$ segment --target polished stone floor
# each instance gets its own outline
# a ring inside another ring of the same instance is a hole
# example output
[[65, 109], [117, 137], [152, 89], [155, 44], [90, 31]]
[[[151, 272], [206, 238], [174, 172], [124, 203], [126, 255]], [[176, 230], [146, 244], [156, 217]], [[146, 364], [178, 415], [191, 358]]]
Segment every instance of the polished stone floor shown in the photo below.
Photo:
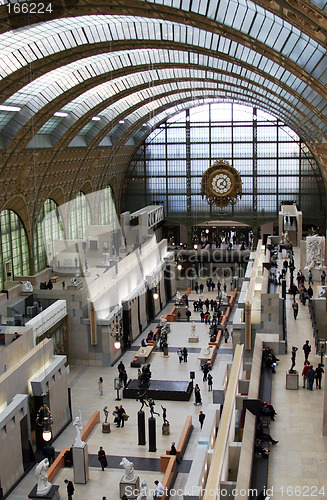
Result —
[[[167, 417], [170, 423], [171, 434], [167, 437], [161, 434], [162, 417], [157, 417], [157, 452], [148, 452], [148, 445], [137, 446], [137, 412], [140, 404], [132, 400], [115, 401], [116, 395], [112, 382], [117, 373], [117, 367], [70, 367], [70, 382], [74, 417], [80, 410], [85, 424], [94, 412], [99, 409], [103, 420], [102, 408], [109, 405], [111, 423], [113, 419], [112, 412], [116, 403], [122, 403], [130, 417], [124, 428], [117, 428], [112, 424], [110, 434], [102, 434], [100, 424], [96, 427], [87, 440], [90, 457], [90, 479], [86, 485], [76, 484], [74, 500], [101, 500], [103, 495], [109, 500], [119, 500], [119, 482], [123, 473], [119, 465], [121, 457], [127, 457], [133, 461], [138, 475], [147, 481], [149, 488], [153, 488], [153, 482], [163, 476], [159, 471], [159, 458], [170, 446], [172, 441], [178, 441], [186, 417], [192, 414], [194, 429], [184, 459], [179, 467], [175, 488], [181, 488], [185, 485], [199, 431], [198, 415], [200, 410], [206, 411], [206, 407], [212, 400], [212, 395], [203, 381], [197, 349], [208, 343], [208, 326], [200, 323], [198, 314], [192, 312], [192, 319], [196, 320], [196, 332], [200, 337], [199, 344], [187, 344], [192, 324], [185, 322], [173, 323], [169, 339], [170, 355], [165, 359], [160, 351], [154, 352], [150, 358], [153, 379], [188, 380], [190, 371], [196, 371], [196, 381], [201, 389], [203, 407], [193, 406], [193, 395], [189, 402], [157, 401], [156, 410], [161, 413], [161, 403], [167, 408]], [[291, 498], [322, 497], [320, 488], [324, 486], [327, 497], [327, 437], [322, 437], [322, 416], [323, 390], [306, 391], [301, 387], [296, 391], [285, 390], [286, 372], [290, 366], [290, 353], [281, 356], [273, 381], [272, 402], [278, 414], [271, 426], [271, 435], [280, 442], [272, 449], [269, 460], [269, 487], [273, 487], [273, 499]], [[287, 297], [288, 340], [289, 350], [293, 344], [299, 347], [296, 368], [301, 371], [303, 364], [302, 346], [307, 337], [312, 342], [312, 333], [307, 307], [300, 304], [298, 320], [294, 321], [291, 309], [291, 299]], [[35, 483], [34, 473], [32, 470], [9, 496], [9, 500], [24, 500]], [[230, 338], [228, 344], [222, 343], [213, 368], [213, 389], [218, 383], [219, 363], [232, 360], [231, 349], [232, 345]], [[130, 368], [129, 364], [140, 344], [142, 337], [146, 335], [153, 323], [122, 358], [130, 378], [137, 378], [137, 368]], [[70, 425], [54, 443], [56, 451], [71, 445], [75, 437], [74, 427]], [[53, 482], [60, 486], [61, 498], [66, 498], [64, 478], [73, 479], [73, 469], [63, 469]], [[96, 458], [99, 446], [103, 446], [108, 456], [108, 468], [102, 473]], [[187, 363], [179, 363], [176, 350], [183, 346], [190, 347]], [[104, 395], [99, 397], [97, 383], [99, 376], [104, 378]], [[312, 354], [311, 359], [315, 367], [321, 358]], [[172, 304], [168, 304], [163, 313], [171, 310]], [[205, 293], [205, 297], [216, 295], [212, 293]], [[146, 408], [146, 418], [150, 414]], [[299, 257], [296, 251], [296, 264]], [[196, 294], [191, 294], [191, 301]], [[296, 485], [301, 489], [295, 490]]]

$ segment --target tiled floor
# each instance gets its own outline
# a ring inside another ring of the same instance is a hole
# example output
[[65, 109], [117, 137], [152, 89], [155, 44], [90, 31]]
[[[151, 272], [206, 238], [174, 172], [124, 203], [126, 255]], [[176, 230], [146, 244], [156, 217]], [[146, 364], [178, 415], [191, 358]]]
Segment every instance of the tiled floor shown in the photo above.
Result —
[[[180, 471], [175, 482], [175, 488], [181, 488], [185, 485], [199, 431], [198, 415], [201, 409], [205, 410], [206, 405], [212, 401], [212, 393], [208, 392], [207, 384], [202, 381], [202, 374], [198, 357], [200, 348], [207, 345], [209, 339], [208, 326], [199, 321], [199, 313], [192, 313], [192, 319], [196, 320], [196, 334], [200, 336], [198, 344], [187, 344], [192, 322], [177, 322], [172, 325], [169, 340], [169, 357], [165, 359], [160, 351], [154, 352], [150, 357], [152, 378], [158, 380], [190, 380], [190, 371], [195, 371], [196, 375], [195, 383], [200, 384], [203, 407], [194, 407], [194, 396], [187, 402], [157, 401], [155, 409], [162, 414], [161, 403], [167, 408], [167, 418], [170, 423], [170, 436], [161, 436], [162, 417], [157, 417], [157, 452], [148, 452], [148, 444], [138, 447], [137, 422], [137, 413], [141, 404], [133, 400], [125, 399], [119, 402], [115, 401], [116, 393], [113, 386], [113, 378], [118, 374], [117, 366], [98, 369], [94, 367], [87, 368], [71, 366], [70, 371], [70, 385], [72, 393], [73, 416], [81, 410], [83, 422], [86, 423], [96, 409], [101, 411], [101, 417], [103, 421], [103, 406], [108, 405], [110, 409], [110, 421], [113, 422], [112, 412], [117, 403], [122, 404], [130, 417], [124, 428], [118, 428], [112, 423], [110, 434], [102, 434], [101, 425], [97, 426], [87, 440], [91, 465], [95, 463], [96, 467], [90, 466], [90, 481], [85, 485], [75, 485], [74, 499], [101, 499], [105, 495], [112, 500], [119, 500], [119, 483], [123, 471], [119, 468], [107, 468], [103, 473], [97, 463], [96, 457], [100, 446], [104, 448], [108, 456], [125, 457], [132, 459], [139, 476], [147, 481], [149, 488], [153, 488], [155, 479], [163, 478], [163, 474], [158, 471], [159, 458], [171, 445], [172, 441], [178, 441], [187, 416], [192, 414], [194, 429], [184, 459], [179, 467]], [[26, 499], [29, 492], [35, 484], [34, 472], [31, 472], [8, 497], [9, 500], [19, 500]], [[129, 378], [137, 378], [137, 368], [131, 368], [130, 363], [135, 353], [134, 346], [139, 347], [141, 340], [155, 324], [151, 324], [144, 333], [134, 344], [132, 349], [125, 353], [122, 359], [126, 367]], [[223, 343], [212, 371], [214, 388], [219, 382], [215, 374], [218, 370], [220, 360], [232, 360], [231, 339], [228, 344]], [[75, 437], [75, 428], [70, 425], [54, 443], [56, 451], [71, 445]], [[59, 485], [62, 499], [66, 497], [64, 479], [73, 479], [73, 469], [63, 469], [53, 483]], [[179, 363], [177, 348], [185, 346], [189, 348], [188, 363]], [[101, 398], [98, 393], [97, 382], [100, 375], [104, 380], [104, 394]], [[148, 470], [141, 470], [142, 464], [138, 457], [147, 457], [151, 460]], [[169, 303], [160, 316], [171, 310], [173, 303]], [[146, 420], [150, 415], [146, 408]], [[210, 297], [217, 294], [204, 294]]]
[[[157, 452], [148, 452], [148, 446], [138, 446], [136, 415], [140, 405], [133, 400], [121, 401], [130, 418], [123, 429], [111, 425], [111, 434], [102, 434], [101, 425], [97, 426], [88, 439], [88, 450], [91, 455], [90, 463], [96, 463], [95, 457], [100, 445], [117, 462], [117, 457], [134, 457], [135, 467], [140, 477], [148, 482], [149, 489], [154, 486], [153, 481], [163, 476], [158, 470], [158, 459], [173, 442], [178, 440], [187, 415], [192, 415], [195, 428], [182, 464], [182, 471], [177, 476], [175, 487], [180, 489], [186, 484], [187, 473], [199, 432], [198, 414], [201, 408], [205, 412], [206, 405], [212, 401], [212, 396], [203, 382], [197, 352], [190, 347], [203, 347], [208, 342], [208, 326], [196, 321], [196, 331], [200, 338], [199, 344], [188, 344], [191, 323], [173, 323], [169, 339], [170, 353], [168, 358], [164, 358], [161, 352], [155, 352], [151, 358], [152, 378], [160, 379], [189, 380], [189, 371], [196, 371], [196, 381], [201, 389], [203, 404], [202, 408], [193, 406], [193, 398], [188, 402], [163, 402], [171, 428], [170, 436], [161, 436], [162, 419], [157, 416]], [[273, 487], [273, 499], [292, 498], [322, 497], [320, 488], [324, 486], [327, 497], [327, 437], [321, 436], [322, 418], [323, 390], [306, 391], [301, 387], [296, 391], [285, 390], [286, 371], [290, 368], [290, 354], [279, 356], [280, 360], [273, 380], [272, 401], [278, 414], [271, 426], [271, 433], [280, 443], [272, 449], [269, 460], [269, 487]], [[101, 410], [107, 405], [114, 411], [116, 392], [113, 387], [113, 379], [117, 374], [117, 367], [94, 368], [73, 367], [70, 373], [70, 384], [72, 392], [73, 416], [81, 410], [84, 424], [96, 410]], [[100, 500], [105, 494], [109, 500], [119, 500], [119, 482], [122, 476], [121, 469], [108, 467], [103, 473], [98, 466], [90, 466], [90, 481], [85, 485], [76, 485], [74, 500]], [[289, 350], [293, 344], [299, 347], [296, 368], [302, 372], [303, 360], [302, 346], [307, 337], [311, 342], [312, 336], [307, 308], [300, 304], [298, 320], [294, 321], [291, 309], [291, 299], [287, 296], [288, 326], [288, 340]], [[36, 482], [32, 471], [9, 496], [9, 500], [24, 500]], [[217, 375], [219, 362], [231, 359], [231, 338], [228, 344], [222, 343], [213, 370], [213, 387], [220, 382]], [[56, 451], [70, 446], [75, 437], [74, 426], [70, 425], [54, 443]], [[64, 479], [73, 479], [73, 469], [63, 469], [53, 482], [59, 485], [62, 499], [66, 497]], [[132, 349], [123, 355], [123, 360], [130, 378], [137, 378], [137, 369], [129, 366], [136, 350]], [[180, 364], [176, 353], [177, 347], [190, 346], [189, 362]], [[104, 379], [104, 396], [99, 397], [97, 387], [97, 380], [101, 375]], [[143, 470], [138, 457], [147, 457], [151, 460], [149, 470]], [[315, 367], [321, 358], [312, 354], [311, 359]], [[197, 314], [192, 312], [192, 319], [199, 319]], [[155, 410], [161, 412], [159, 400]], [[164, 313], [171, 309], [172, 304], [168, 304]], [[135, 344], [138, 348], [143, 334]], [[145, 336], [150, 328], [153, 324], [145, 332]]]
[[[274, 500], [289, 498], [323, 497], [323, 492], [327, 498], [327, 436], [322, 437], [323, 401], [325, 378], [322, 382], [322, 390], [316, 390], [315, 385], [313, 391], [302, 388], [302, 373], [304, 358], [302, 347], [306, 339], [309, 339], [312, 349], [309, 359], [315, 369], [320, 361], [320, 354], [316, 356], [308, 307], [303, 305], [299, 301], [299, 313], [297, 319], [293, 318], [291, 297], [287, 296], [286, 300], [287, 314], [288, 344], [288, 354], [284, 356], [279, 356], [280, 360], [277, 367], [277, 374], [273, 375], [272, 394], [272, 402], [278, 414], [275, 421], [271, 423], [271, 434], [275, 439], [279, 440], [279, 444], [272, 449], [269, 460], [269, 486], [273, 486], [273, 496]], [[295, 369], [299, 371], [299, 390], [286, 390], [286, 371], [290, 369], [291, 363], [291, 352], [292, 346], [298, 347]], [[295, 247], [295, 262], [296, 268], [295, 277], [299, 267], [299, 250]], [[313, 285], [314, 297], [317, 297], [317, 283]], [[287, 286], [289, 282], [289, 273], [287, 279]]]

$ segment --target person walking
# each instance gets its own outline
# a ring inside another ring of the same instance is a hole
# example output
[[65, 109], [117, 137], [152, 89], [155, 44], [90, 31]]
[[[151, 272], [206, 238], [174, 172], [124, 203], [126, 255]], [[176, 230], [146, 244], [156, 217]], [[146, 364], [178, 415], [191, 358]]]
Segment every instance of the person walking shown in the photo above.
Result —
[[201, 430], [203, 426], [203, 425], [206, 415], [201, 411], [200, 410], [199, 417], [199, 421]]
[[298, 303], [294, 300], [293, 304], [292, 302], [293, 314], [295, 321], [298, 315]]
[[308, 283], [309, 285], [313, 284], [313, 277], [312, 272], [313, 271], [309, 270], [308, 275]]
[[315, 372], [312, 365], [311, 364], [307, 373], [307, 377], [308, 385], [307, 389], [311, 390], [312, 392], [313, 388], [313, 385], [315, 377]]
[[307, 378], [307, 374], [310, 368], [310, 362], [308, 361], [306, 361], [304, 367], [302, 371], [303, 383], [303, 387], [304, 389], [306, 384]]
[[203, 375], [203, 382], [207, 381], [208, 371], [209, 373], [209, 368], [206, 362], [202, 367]]
[[315, 370], [316, 388], [317, 389], [321, 389], [321, 385], [322, 375], [324, 373], [324, 369], [322, 367], [321, 363], [319, 363], [317, 368]]
[[198, 384], [196, 384], [194, 390], [195, 397], [195, 401], [194, 405], [196, 406], [198, 405], [202, 405], [201, 393]]
[[212, 375], [210, 373], [207, 375], [208, 387], [208, 391], [210, 392], [212, 391], [212, 387], [213, 379]]
[[191, 314], [192, 314], [190, 310], [188, 308], [185, 313], [188, 323], [190, 320]]
[[66, 483], [67, 487], [67, 494], [68, 500], [72, 500], [72, 497], [74, 493], [75, 489], [73, 484], [71, 480], [65, 479], [64, 482]]
[[179, 363], [182, 363], [183, 359], [183, 351], [180, 346], [177, 351], [177, 354], [179, 358]]
[[184, 347], [183, 350], [183, 361], [186, 362], [187, 362], [188, 355], [188, 351], [186, 347]]
[[101, 465], [102, 471], [104, 471], [104, 468], [107, 467], [107, 460], [106, 456], [105, 451], [104, 451], [102, 446], [100, 446], [100, 448], [98, 452], [98, 459]]
[[321, 274], [321, 285], [324, 286], [325, 286], [326, 277], [326, 273], [324, 269]]
[[102, 396], [103, 396], [103, 379], [101, 376], [98, 381], [98, 387], [99, 395]]
[[117, 412], [118, 414], [118, 422], [117, 427], [124, 427], [125, 417], [126, 413], [121, 404]]
[[305, 344], [304, 344], [302, 349], [303, 349], [305, 357], [305, 362], [308, 361], [308, 358], [311, 351], [311, 345], [309, 345], [309, 340], [306, 340]]

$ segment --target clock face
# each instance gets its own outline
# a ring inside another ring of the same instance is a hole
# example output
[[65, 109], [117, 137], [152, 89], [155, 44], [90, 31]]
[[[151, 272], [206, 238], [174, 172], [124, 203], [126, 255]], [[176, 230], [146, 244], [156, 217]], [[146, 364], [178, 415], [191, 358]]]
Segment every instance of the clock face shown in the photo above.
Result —
[[222, 160], [218, 160], [203, 173], [201, 184], [201, 194], [203, 199], [205, 197], [210, 205], [214, 204], [222, 208], [230, 205], [234, 205], [238, 199], [242, 197], [242, 183], [241, 178], [237, 170], [226, 161]]
[[212, 190], [216, 195], [220, 196], [224, 196], [228, 194], [231, 190], [232, 188], [232, 180], [230, 174], [227, 172], [221, 172], [219, 173], [215, 173], [210, 181], [210, 185]]

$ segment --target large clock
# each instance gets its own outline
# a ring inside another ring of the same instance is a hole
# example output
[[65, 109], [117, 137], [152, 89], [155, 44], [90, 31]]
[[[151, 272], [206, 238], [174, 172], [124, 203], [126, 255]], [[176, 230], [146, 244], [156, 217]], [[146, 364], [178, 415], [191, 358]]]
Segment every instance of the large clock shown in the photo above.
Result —
[[209, 204], [214, 204], [221, 207], [224, 207], [230, 204], [233, 205], [242, 196], [242, 183], [241, 178], [237, 170], [226, 161], [222, 160], [218, 160], [208, 169], [203, 174], [201, 186], [201, 192], [203, 199], [205, 196]]

